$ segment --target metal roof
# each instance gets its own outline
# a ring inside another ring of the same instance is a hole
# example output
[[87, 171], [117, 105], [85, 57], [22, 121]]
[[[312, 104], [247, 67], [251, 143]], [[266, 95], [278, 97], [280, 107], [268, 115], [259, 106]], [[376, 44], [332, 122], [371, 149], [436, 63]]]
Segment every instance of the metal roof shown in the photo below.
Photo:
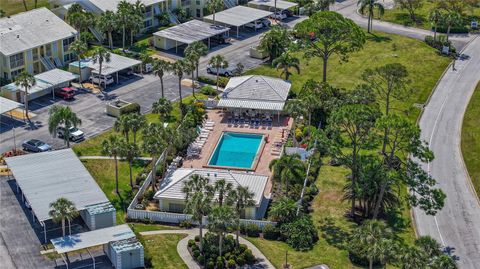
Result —
[[52, 243], [57, 253], [60, 254], [97, 246], [128, 239], [136, 237], [135, 235], [127, 224], [118, 225], [110, 227], [67, 236], [53, 239], [50, 240]]
[[[102, 65], [102, 75], [110, 75], [125, 69], [141, 64], [141, 61], [129, 58], [118, 54], [110, 53], [110, 61], [108, 62], [104, 61]], [[92, 69], [92, 73], [99, 73], [99, 63], [94, 63], [92, 59], [88, 58], [83, 60], [80, 64], [82, 68], [85, 66]], [[69, 64], [77, 68], [80, 62], [76, 61]]]
[[137, 238], [128, 238], [130, 239], [126, 239], [118, 241], [112, 242], [111, 245], [112, 247], [115, 251], [117, 253], [139, 249], [143, 249], [143, 247]]
[[226, 86], [218, 104], [219, 107], [256, 109], [282, 111], [292, 84], [281, 79], [264, 76], [254, 75], [231, 78]]
[[15, 109], [23, 107], [23, 105], [22, 104], [11, 100], [0, 96], [0, 114], [2, 114], [10, 111]]
[[[28, 90], [29, 94], [31, 94], [49, 88], [54, 87], [61, 84], [72, 81], [78, 78], [78, 75], [74, 74], [70, 72], [59, 69], [56, 68], [34, 76], [35, 80], [35, 85]], [[14, 92], [19, 91], [24, 91], [24, 87], [17, 87], [14, 82], [2, 87], [2, 90], [6, 90]]]
[[78, 33], [75, 29], [47, 9], [43, 7], [41, 8], [35, 9], [17, 14], [9, 17], [0, 18], [0, 52], [7, 56], [22, 52], [30, 49], [70, 37], [74, 36]]
[[182, 43], [189, 44], [198, 41], [204, 40], [208, 38], [212, 37], [216, 35], [222, 34], [230, 30], [230, 29], [226, 27], [205, 22], [197, 20], [192, 20], [187, 22], [153, 33], [157, 36], [177, 41]]
[[109, 201], [93, 178], [75, 154], [70, 148], [61, 150], [39, 153], [25, 155], [7, 158], [5, 160], [14, 177], [39, 221], [44, 221], [49, 219], [50, 204], [59, 198], [63, 197], [73, 202], [78, 210], [84, 210], [87, 206]]
[[250, 6], [264, 6], [269, 7], [271, 11], [274, 11], [275, 3], [276, 2], [277, 11], [278, 10], [283, 10], [288, 9], [293, 7], [298, 6], [298, 4], [293, 2], [286, 1], [280, 0], [251, 0], [253, 1], [249, 1], [248, 4]]
[[199, 169], [179, 168], [165, 178], [162, 182], [159, 191], [153, 196], [157, 199], [177, 199], [181, 200], [185, 199], [185, 195], [182, 190], [184, 183], [190, 179], [192, 175], [196, 174], [210, 179], [210, 184], [213, 184], [220, 179], [224, 179], [228, 182], [232, 183], [234, 188], [240, 185], [248, 188], [252, 192], [254, 193], [254, 200], [257, 206], [262, 201], [264, 190], [268, 180], [267, 176], [252, 173], [242, 172], [237, 172], [225, 170], [209, 169]]
[[[117, 7], [121, 0], [89, 0], [89, 2], [96, 6], [99, 9], [104, 12], [108, 10], [115, 12], [117, 11]], [[140, 2], [144, 4], [146, 6], [150, 6], [157, 3], [163, 2], [166, 0], [140, 0]], [[136, 4], [134, 3], [138, 0], [126, 0], [127, 2], [131, 4]]]
[[[254, 8], [242, 6], [235, 6], [235, 7], [219, 12], [215, 14], [215, 22], [231, 25], [237, 27], [242, 26], [246, 24], [269, 16], [274, 13]], [[210, 15], [203, 18], [209, 21], [213, 21], [213, 15]]]

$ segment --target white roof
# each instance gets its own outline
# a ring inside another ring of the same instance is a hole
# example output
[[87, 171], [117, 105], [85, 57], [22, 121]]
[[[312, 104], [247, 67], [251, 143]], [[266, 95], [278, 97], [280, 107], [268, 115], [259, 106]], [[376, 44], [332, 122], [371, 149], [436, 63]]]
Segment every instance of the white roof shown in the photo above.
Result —
[[0, 96], [0, 114], [2, 114], [8, 112], [17, 108], [23, 107], [23, 105], [19, 103], [6, 98]]
[[229, 28], [222, 26], [209, 23], [197, 20], [192, 20], [187, 22], [153, 33], [157, 36], [177, 41], [182, 43], [189, 44], [194, 42], [203, 40], [229, 31]]
[[298, 6], [298, 4], [293, 2], [286, 1], [280, 0], [253, 0], [248, 2], [248, 5], [257, 6], [265, 6], [270, 7], [270, 11], [274, 11], [275, 3], [276, 2], [277, 11], [278, 10], [283, 10], [288, 9], [293, 7]]
[[[54, 87], [61, 84], [72, 81], [78, 78], [78, 75], [74, 74], [70, 72], [59, 69], [56, 68], [34, 76], [35, 80], [35, 85], [28, 90], [30, 94], [49, 88]], [[19, 90], [24, 91], [24, 87], [17, 87], [14, 82], [2, 87], [2, 89], [15, 92]]]
[[264, 76], [254, 75], [231, 78], [226, 86], [218, 104], [219, 107], [257, 109], [281, 111], [287, 99], [289, 91], [291, 87], [290, 83], [281, 79]]
[[210, 184], [213, 184], [220, 179], [224, 179], [228, 182], [232, 183], [234, 188], [240, 185], [244, 187], [248, 187], [249, 190], [254, 193], [254, 200], [257, 206], [261, 203], [263, 196], [264, 190], [268, 180], [267, 176], [257, 174], [242, 172], [237, 172], [224, 170], [210, 169], [201, 169], [179, 168], [165, 178], [162, 182], [159, 191], [153, 196], [157, 199], [177, 199], [181, 200], [185, 199], [185, 195], [182, 191], [185, 182], [189, 180], [192, 175], [196, 174], [210, 179]]
[[[129, 58], [118, 54], [110, 53], [110, 61], [108, 62], [104, 61], [102, 65], [102, 75], [109, 75], [134, 66], [141, 64], [141, 61]], [[89, 59], [84, 59], [81, 63], [82, 68], [85, 66], [91, 68], [93, 73], [99, 73], [99, 63], [94, 63], [92, 59], [88, 58]], [[78, 67], [78, 61], [76, 61], [69, 64], [73, 66]]]
[[78, 210], [83, 210], [87, 206], [109, 201], [98, 185], [78, 158], [71, 149], [66, 149], [54, 151], [31, 154], [7, 158], [5, 160], [15, 179], [25, 196], [35, 214], [40, 221], [44, 221], [49, 219], [50, 204], [59, 198], [63, 197], [73, 202]]
[[35, 9], [17, 14], [10, 17], [5, 17], [0, 19], [0, 52], [7, 56], [21, 52], [56, 41], [71, 37], [77, 34], [76, 30], [49, 10], [43, 7], [41, 8]]
[[51, 240], [56, 252], [59, 254], [83, 249], [103, 245], [112, 242], [133, 238], [136, 236], [127, 224], [119, 225], [101, 229], [94, 230], [58, 238], [52, 239]]
[[[108, 10], [115, 12], [117, 11], [117, 7], [121, 0], [89, 0], [90, 4], [91, 3], [104, 12]], [[166, 0], [139, 0], [146, 6], [151, 6], [151, 5], [165, 1]], [[126, 0], [127, 2], [131, 4], [136, 4], [134, 3], [138, 0]]]
[[[235, 6], [235, 7], [219, 12], [215, 14], [215, 22], [217, 22], [234, 26], [242, 26], [246, 24], [269, 16], [274, 13], [254, 8], [242, 6]], [[209, 21], [213, 21], [213, 15], [210, 15], [203, 18]]]

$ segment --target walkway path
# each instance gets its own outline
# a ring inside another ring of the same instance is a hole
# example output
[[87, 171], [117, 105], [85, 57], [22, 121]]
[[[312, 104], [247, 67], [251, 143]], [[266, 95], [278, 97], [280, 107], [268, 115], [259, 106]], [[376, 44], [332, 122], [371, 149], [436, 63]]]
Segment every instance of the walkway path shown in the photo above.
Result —
[[[155, 231], [139, 232], [143, 236], [162, 234], [187, 234], [188, 236], [183, 239], [178, 243], [177, 247], [177, 251], [180, 256], [187, 266], [191, 269], [201, 269], [195, 261], [194, 261], [187, 248], [188, 242], [190, 239], [194, 239], [195, 236], [199, 234], [199, 228], [183, 230], [159, 230]], [[247, 240], [241, 237], [239, 239], [241, 244], [245, 244], [251, 250], [253, 255], [257, 258], [258, 263], [256, 266], [256, 268], [274, 269], [275, 267], [270, 262], [257, 247]], [[204, 229], [204, 234], [209, 230]]]

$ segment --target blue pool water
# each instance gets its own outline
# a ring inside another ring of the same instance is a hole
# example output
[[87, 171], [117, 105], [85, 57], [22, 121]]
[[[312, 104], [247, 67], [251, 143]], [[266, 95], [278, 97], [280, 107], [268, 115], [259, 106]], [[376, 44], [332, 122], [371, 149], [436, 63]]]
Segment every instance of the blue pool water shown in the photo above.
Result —
[[264, 135], [235, 133], [225, 132], [220, 139], [210, 159], [208, 164], [214, 166], [242, 168], [252, 168], [256, 156], [263, 137]]

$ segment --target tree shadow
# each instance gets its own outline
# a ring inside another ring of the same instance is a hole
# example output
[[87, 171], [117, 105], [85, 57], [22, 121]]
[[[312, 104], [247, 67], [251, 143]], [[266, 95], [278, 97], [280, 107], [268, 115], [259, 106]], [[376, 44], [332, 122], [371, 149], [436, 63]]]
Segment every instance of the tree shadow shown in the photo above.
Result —
[[371, 41], [379, 43], [382, 42], [390, 42], [393, 40], [390, 38], [391, 37], [378, 35], [374, 33], [370, 33], [368, 34], [367, 35], [367, 41]]
[[320, 221], [320, 227], [321, 237], [325, 239], [328, 244], [342, 250], [346, 249], [347, 242], [350, 234], [342, 228], [336, 225], [333, 219], [329, 217], [328, 217]]

